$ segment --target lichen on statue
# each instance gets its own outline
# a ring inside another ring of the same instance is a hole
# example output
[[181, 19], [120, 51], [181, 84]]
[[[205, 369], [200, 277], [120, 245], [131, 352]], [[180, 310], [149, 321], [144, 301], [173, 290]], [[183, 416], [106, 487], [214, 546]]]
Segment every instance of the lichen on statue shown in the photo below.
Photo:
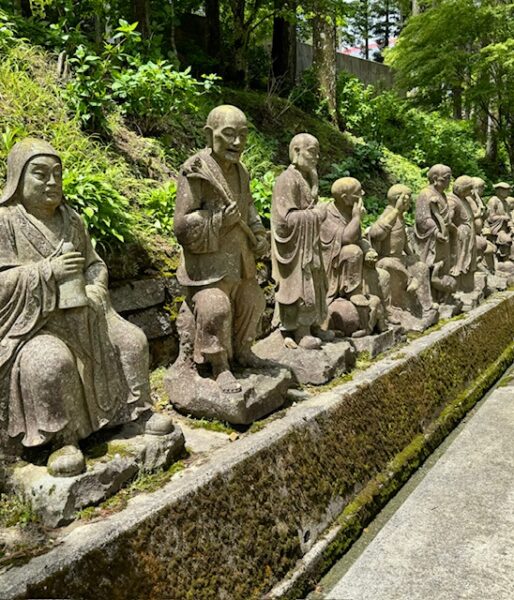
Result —
[[0, 380], [2, 419], [9, 423], [2, 428], [2, 444], [11, 453], [20, 454], [22, 447], [33, 448], [49, 445], [53, 452], [48, 461], [49, 473], [57, 475], [76, 475], [84, 469], [84, 458], [78, 444], [80, 440], [99, 430], [135, 420], [147, 414], [149, 407], [148, 347], [143, 332], [117, 315], [110, 305], [107, 267], [95, 250], [80, 216], [66, 204], [62, 189], [62, 168], [60, 156], [47, 142], [27, 137], [12, 148], [7, 161], [7, 181], [0, 203]]

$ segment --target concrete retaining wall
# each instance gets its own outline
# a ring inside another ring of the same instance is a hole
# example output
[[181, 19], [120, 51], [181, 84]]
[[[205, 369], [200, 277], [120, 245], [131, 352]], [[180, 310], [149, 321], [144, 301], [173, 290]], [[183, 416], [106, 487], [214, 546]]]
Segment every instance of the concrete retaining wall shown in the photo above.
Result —
[[[437, 442], [432, 432], [447, 433], [508, 364], [512, 357], [514, 322], [514, 293], [505, 293], [489, 300], [468, 315], [416, 340], [356, 375], [353, 380], [312, 396], [265, 425], [259, 432], [244, 435], [240, 440], [213, 453], [205, 463], [185, 470], [158, 492], [135, 497], [124, 511], [98, 522], [76, 527], [54, 550], [0, 576], [0, 597], [6, 600], [16, 598], [61, 598], [118, 600], [152, 598], [247, 600], [262, 597], [291, 571], [343, 514], [345, 521], [365, 507], [376, 511], [396, 489], [391, 480], [401, 486], [402, 474], [417, 467], [427, 449], [424, 441]], [[274, 596], [300, 597], [289, 587]], [[351, 526], [356, 531], [363, 524], [357, 519]], [[367, 493], [373, 485], [376, 493]]]
[[[337, 71], [347, 72], [356, 77], [365, 84], [371, 84], [381, 89], [389, 89], [393, 86], [394, 80], [392, 70], [385, 64], [363, 59], [340, 53], [337, 53]], [[297, 77], [299, 77], [303, 71], [311, 67], [313, 60], [313, 49], [311, 45], [300, 42], [297, 46]]]

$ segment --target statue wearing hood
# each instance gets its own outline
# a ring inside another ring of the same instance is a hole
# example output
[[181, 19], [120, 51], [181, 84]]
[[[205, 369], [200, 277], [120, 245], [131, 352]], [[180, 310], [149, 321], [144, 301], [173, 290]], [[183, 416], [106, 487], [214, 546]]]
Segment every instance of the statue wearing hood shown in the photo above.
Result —
[[7, 183], [0, 201], [0, 414], [2, 421], [2, 445], [11, 453], [20, 453], [20, 444], [29, 449], [49, 444], [53, 451], [48, 460], [49, 473], [60, 476], [74, 476], [84, 470], [84, 459], [77, 442], [101, 429], [136, 420], [149, 409], [148, 346], [143, 332], [119, 316], [110, 306], [107, 267], [95, 251], [80, 216], [64, 202], [62, 191], [62, 167], [60, 157], [48, 143], [37, 139], [27, 138], [13, 146], [7, 161]]

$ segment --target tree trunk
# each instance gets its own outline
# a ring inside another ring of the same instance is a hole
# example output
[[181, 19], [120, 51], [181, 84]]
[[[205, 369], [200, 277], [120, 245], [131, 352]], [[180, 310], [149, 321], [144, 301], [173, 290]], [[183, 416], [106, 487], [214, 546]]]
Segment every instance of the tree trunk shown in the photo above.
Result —
[[209, 55], [213, 60], [216, 66], [219, 69], [221, 54], [221, 33], [220, 10], [220, 0], [206, 0], [205, 5], [205, 11], [207, 22], [207, 50]]
[[146, 40], [150, 37], [150, 0], [132, 0], [133, 14], [134, 21], [138, 21], [138, 30], [141, 34], [142, 38]]
[[245, 19], [245, 0], [232, 0], [230, 3], [232, 14], [233, 35], [232, 42], [232, 55], [227, 57], [229, 61], [227, 71], [229, 78], [239, 85], [246, 84], [248, 67], [247, 62], [247, 35]]
[[[280, 16], [275, 16], [273, 24], [273, 32], [271, 58], [270, 89], [274, 90], [278, 93], [289, 91], [294, 85], [296, 76], [296, 47], [297, 43], [296, 26], [296, 19], [290, 21]], [[275, 0], [275, 9], [278, 10], [284, 5], [280, 0]], [[295, 12], [295, 7], [293, 3], [289, 3], [287, 6], [291, 13]]]
[[335, 22], [332, 16], [316, 15], [313, 19], [313, 66], [317, 77], [319, 90], [322, 98], [326, 103], [330, 120], [335, 126], [339, 126], [337, 106], [337, 90], [336, 45], [336, 29]]
[[411, 5], [411, 12], [412, 16], [415, 16], [420, 14], [421, 10], [420, 11], [420, 6], [418, 0], [412, 0]]
[[459, 84], [452, 86], [453, 117], [454, 119], [458, 120], [462, 120], [463, 114], [463, 110], [462, 85]]
[[15, 6], [17, 10], [24, 18], [28, 18], [32, 16], [32, 11], [31, 7], [30, 0], [15, 0]]

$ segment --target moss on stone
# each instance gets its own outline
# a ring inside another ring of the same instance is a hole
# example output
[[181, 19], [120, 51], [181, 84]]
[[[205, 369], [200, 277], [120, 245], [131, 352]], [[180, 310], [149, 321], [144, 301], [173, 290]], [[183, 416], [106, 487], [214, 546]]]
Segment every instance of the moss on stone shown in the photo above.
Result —
[[[344, 535], [339, 535], [324, 556], [324, 563], [312, 576], [317, 578], [348, 546], [374, 514], [419, 465], [513, 360], [514, 296], [509, 298], [437, 339], [429, 347], [390, 367], [385, 373], [349, 392], [345, 385], [330, 390], [330, 410], [312, 413], [259, 450], [244, 456], [227, 471], [222, 472], [128, 530], [28, 589], [28, 595], [46, 594], [55, 597], [89, 598], [93, 594], [113, 600], [123, 600], [128, 588], [134, 597], [167, 597], [171, 589], [177, 598], [208, 600], [218, 596], [248, 600], [257, 599], [288, 574], [308, 548], [303, 543], [307, 537], [313, 544], [324, 529], [333, 523], [334, 510], [343, 510]], [[310, 584], [306, 576], [288, 596], [295, 599]], [[104, 575], [110, 571], [117, 574], [115, 583]], [[88, 572], [87, 581], [80, 575]]]

